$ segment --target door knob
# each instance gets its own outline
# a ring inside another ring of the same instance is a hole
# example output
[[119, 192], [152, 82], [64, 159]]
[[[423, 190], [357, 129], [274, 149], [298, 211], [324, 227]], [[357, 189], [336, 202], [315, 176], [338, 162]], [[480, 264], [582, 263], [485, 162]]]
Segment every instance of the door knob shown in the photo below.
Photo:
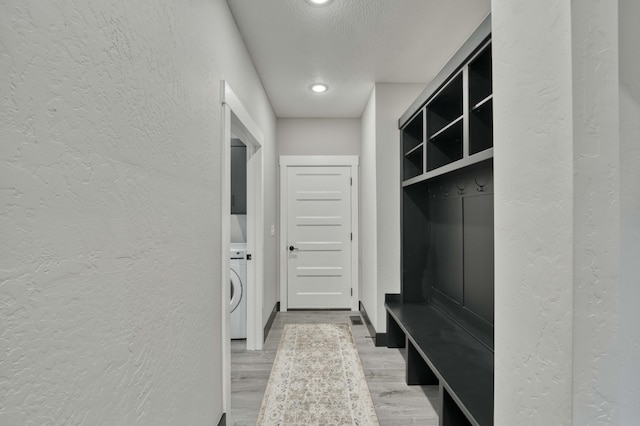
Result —
[[294, 251], [295, 247], [291, 245], [290, 247], [289, 245], [289, 251]]

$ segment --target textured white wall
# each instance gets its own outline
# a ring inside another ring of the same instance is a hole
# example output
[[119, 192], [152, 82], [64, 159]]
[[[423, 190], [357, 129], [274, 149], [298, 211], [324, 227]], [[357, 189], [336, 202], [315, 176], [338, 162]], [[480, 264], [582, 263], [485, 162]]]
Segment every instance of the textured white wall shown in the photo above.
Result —
[[377, 268], [377, 320], [374, 325], [378, 333], [386, 333], [386, 314], [384, 306], [385, 293], [400, 293], [401, 270], [400, 261], [400, 208], [401, 198], [400, 191], [401, 187], [400, 182], [400, 133], [398, 127], [398, 119], [425, 88], [425, 84], [400, 84], [376, 83], [375, 114], [376, 178], [376, 208], [377, 216], [376, 239], [378, 261], [376, 265], [366, 265]]
[[532, 424], [601, 425], [637, 423], [639, 316], [626, 300], [637, 300], [637, 266], [632, 266], [639, 252], [638, 221], [639, 156], [637, 128], [638, 100], [638, 58], [632, 46], [637, 42], [636, 22], [620, 25], [620, 16], [638, 16], [638, 7], [624, 0], [619, 14], [616, 2], [585, 1], [568, 4], [550, 1], [536, 3], [493, 0], [494, 108], [496, 205], [495, 424], [500, 425]]
[[360, 120], [351, 118], [329, 118], [311, 119], [279, 118], [277, 122], [277, 143], [278, 155], [359, 155], [361, 134]]
[[636, 0], [620, 0], [618, 13], [620, 21], [619, 32], [620, 51], [619, 56], [620, 108], [620, 160], [621, 164], [620, 173], [621, 244], [620, 251], [620, 293], [621, 297], [620, 326], [620, 419], [619, 425], [634, 425], [640, 417], [640, 405], [637, 400], [640, 392], [640, 314], [636, 303], [640, 300], [640, 218], [640, 140], [640, 64], [640, 55], [638, 55], [638, 40], [640, 40], [640, 27], [637, 20], [640, 15], [640, 3]]
[[373, 325], [378, 323], [376, 307], [378, 303], [377, 292], [377, 239], [376, 235], [377, 223], [376, 194], [376, 183], [377, 179], [376, 170], [376, 136], [375, 132], [376, 108], [376, 91], [375, 86], [361, 118], [362, 134], [360, 165], [360, 218], [359, 222], [360, 248], [360, 299]]
[[[265, 140], [262, 149], [263, 160], [264, 222], [264, 250], [263, 324], [266, 324], [267, 319], [278, 299], [276, 238], [270, 234], [270, 226], [276, 223], [276, 204], [277, 200], [276, 187], [277, 158], [276, 153], [276, 119], [266, 94], [232, 16], [225, 0], [197, 0], [208, 4], [215, 10], [208, 18], [208, 31], [207, 40], [212, 46], [213, 56], [209, 58], [212, 66], [217, 67], [255, 123], [260, 128]], [[211, 118], [217, 120], [218, 116]]]
[[572, 205], [573, 189], [571, 37], [570, 3], [547, 0], [532, 2], [524, 0], [492, 0], [492, 20], [494, 97], [495, 273], [495, 425], [571, 425], [572, 353], [571, 330], [573, 269], [573, 212]]
[[620, 306], [619, 272], [620, 240], [620, 184], [618, 50], [618, 24], [617, 1], [582, 0], [571, 5], [573, 93], [573, 181], [574, 280], [573, 285], [573, 380], [572, 425], [605, 425], [618, 424], [620, 356], [617, 340]]
[[[221, 137], [220, 78], [227, 78], [266, 136], [265, 161], [274, 160], [275, 118], [224, 1], [130, 3], [77, 0], [53, 3], [8, 0], [0, 4], [0, 138], [2, 222], [0, 244], [0, 425], [41, 424], [216, 424], [222, 412], [222, 392], [220, 268], [220, 225], [229, 219], [219, 210]], [[265, 164], [266, 200], [275, 190], [275, 164]], [[275, 195], [265, 208], [266, 219], [275, 222]], [[265, 281], [275, 287], [275, 266], [266, 271]]]

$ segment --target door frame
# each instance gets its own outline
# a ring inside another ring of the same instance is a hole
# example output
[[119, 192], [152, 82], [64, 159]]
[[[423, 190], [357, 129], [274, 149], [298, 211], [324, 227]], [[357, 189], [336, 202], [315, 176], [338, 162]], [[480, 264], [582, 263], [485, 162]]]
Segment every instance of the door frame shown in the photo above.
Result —
[[288, 219], [287, 202], [288, 198], [287, 187], [287, 168], [299, 166], [306, 167], [324, 167], [347, 166], [351, 168], [351, 174], [353, 181], [351, 188], [351, 226], [353, 237], [351, 248], [351, 284], [353, 291], [351, 299], [351, 311], [359, 311], [359, 209], [359, 156], [293, 156], [283, 155], [279, 157], [280, 177], [280, 230], [279, 234], [280, 256], [279, 274], [280, 294], [280, 311], [284, 312], [288, 311], [288, 267], [287, 263], [288, 257]]
[[222, 313], [223, 403], [224, 412], [230, 412], [231, 380], [231, 360], [230, 315], [230, 260], [229, 256], [230, 232], [231, 187], [230, 182], [231, 149], [230, 145], [232, 129], [240, 137], [247, 147], [247, 253], [252, 254], [252, 260], [247, 262], [247, 350], [262, 350], [264, 335], [262, 323], [264, 282], [264, 173], [263, 156], [264, 136], [242, 103], [225, 80], [221, 80], [222, 118], [222, 160], [221, 241], [223, 258], [221, 274], [222, 284], [221, 298], [223, 306]]

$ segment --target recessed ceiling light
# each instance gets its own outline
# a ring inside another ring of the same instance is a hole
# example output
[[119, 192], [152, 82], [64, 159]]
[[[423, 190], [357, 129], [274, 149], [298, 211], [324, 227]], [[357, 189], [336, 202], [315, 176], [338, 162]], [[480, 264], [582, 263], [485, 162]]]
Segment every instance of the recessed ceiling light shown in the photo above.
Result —
[[323, 6], [328, 4], [333, 0], [305, 0], [310, 4], [316, 6]]
[[310, 90], [311, 90], [316, 93], [322, 93], [327, 91], [328, 90], [328, 86], [325, 84], [321, 83], [317, 83], [310, 86]]

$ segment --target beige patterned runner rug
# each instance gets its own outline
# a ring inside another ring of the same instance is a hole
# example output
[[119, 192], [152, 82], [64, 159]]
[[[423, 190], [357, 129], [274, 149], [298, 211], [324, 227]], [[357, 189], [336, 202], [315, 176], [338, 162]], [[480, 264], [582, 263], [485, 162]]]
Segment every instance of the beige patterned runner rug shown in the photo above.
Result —
[[287, 426], [302, 425], [306, 426], [327, 425], [343, 426], [344, 425], [377, 426], [378, 422], [355, 343], [348, 324], [287, 324], [280, 342], [258, 418], [257, 426]]

